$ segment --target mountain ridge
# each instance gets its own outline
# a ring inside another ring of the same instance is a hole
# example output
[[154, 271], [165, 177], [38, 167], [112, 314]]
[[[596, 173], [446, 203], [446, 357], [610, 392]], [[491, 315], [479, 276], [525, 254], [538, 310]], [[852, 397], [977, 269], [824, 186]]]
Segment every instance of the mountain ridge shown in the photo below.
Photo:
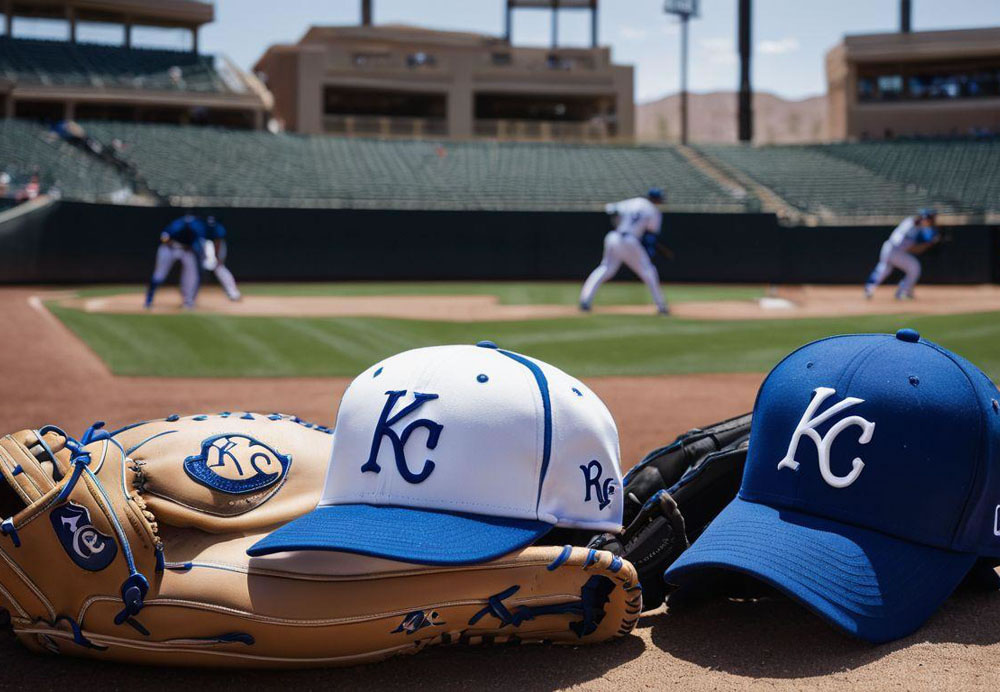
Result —
[[[755, 92], [753, 97], [754, 113], [754, 144], [784, 144], [822, 142], [827, 139], [826, 115], [827, 101], [825, 94], [798, 100], [785, 99], [769, 92]], [[737, 92], [716, 92], [690, 93], [688, 98], [689, 118], [689, 141], [694, 142], [737, 143]], [[636, 106], [636, 139], [643, 142], [660, 141], [677, 142], [680, 138], [680, 97], [677, 93]]]

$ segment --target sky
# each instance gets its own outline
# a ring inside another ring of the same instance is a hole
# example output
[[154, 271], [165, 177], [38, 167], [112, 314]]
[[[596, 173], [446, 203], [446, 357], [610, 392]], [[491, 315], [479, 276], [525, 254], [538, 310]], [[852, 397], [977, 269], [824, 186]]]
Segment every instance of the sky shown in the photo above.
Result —
[[[899, 0], [754, 0], [752, 80], [754, 88], [796, 100], [825, 92], [824, 54], [846, 34], [887, 32], [898, 30]], [[359, 0], [216, 0], [216, 21], [202, 30], [201, 51], [224, 54], [243, 67], [249, 69], [271, 43], [294, 43], [310, 25], [356, 24], [360, 19]], [[611, 46], [613, 61], [636, 66], [636, 99], [643, 103], [679, 90], [679, 20], [663, 13], [663, 0], [600, 0], [599, 42]], [[736, 89], [738, 82], [738, 57], [736, 53], [736, 0], [701, 0], [700, 16], [690, 21], [689, 87], [696, 92]], [[375, 23], [407, 23], [433, 28], [473, 31], [497, 35], [503, 32], [504, 0], [373, 0]], [[913, 0], [912, 24], [915, 31], [1000, 25], [1000, 0]], [[514, 13], [514, 44], [548, 46], [550, 39], [550, 11], [523, 9]], [[563, 9], [558, 20], [562, 45], [590, 45], [589, 12]], [[180, 48], [188, 45], [189, 37], [182, 31], [137, 28], [132, 35], [137, 44]], [[20, 19], [15, 22], [14, 35], [65, 37], [65, 25], [38, 20]], [[94, 25], [80, 29], [79, 40], [121, 42], [120, 28]]]

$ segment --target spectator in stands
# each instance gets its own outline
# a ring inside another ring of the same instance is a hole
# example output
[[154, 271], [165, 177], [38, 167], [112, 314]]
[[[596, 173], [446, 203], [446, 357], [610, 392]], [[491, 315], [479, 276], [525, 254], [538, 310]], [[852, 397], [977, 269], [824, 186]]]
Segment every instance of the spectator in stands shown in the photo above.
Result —
[[170, 67], [167, 72], [170, 79], [174, 86], [182, 89], [184, 85], [183, 74], [181, 67], [175, 65]]
[[17, 203], [21, 203], [31, 201], [37, 198], [41, 194], [39, 177], [37, 174], [31, 176], [28, 183], [26, 183], [22, 189], [17, 192], [15, 198]]
[[241, 301], [241, 295], [232, 274], [225, 264], [227, 256], [227, 250], [226, 229], [215, 217], [210, 215], [205, 219], [205, 236], [206, 242], [214, 245], [214, 256], [217, 261], [213, 264], [207, 257], [204, 265], [207, 270], [213, 271], [216, 277], [230, 301]]
[[896, 267], [905, 273], [895, 293], [896, 300], [910, 300], [914, 298], [914, 288], [920, 276], [921, 266], [917, 256], [939, 242], [941, 238], [934, 226], [936, 218], [936, 211], [932, 209], [923, 209], [915, 216], [907, 217], [895, 229], [882, 246], [878, 263], [868, 279], [864, 289], [866, 298], [871, 299], [877, 286], [884, 282]]

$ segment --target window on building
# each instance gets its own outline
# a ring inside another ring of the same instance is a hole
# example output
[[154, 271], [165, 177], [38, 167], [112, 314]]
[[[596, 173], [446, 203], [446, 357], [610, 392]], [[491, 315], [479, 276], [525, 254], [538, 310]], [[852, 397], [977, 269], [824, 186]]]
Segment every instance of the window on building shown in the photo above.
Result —
[[857, 83], [857, 97], [859, 101], [920, 100], [939, 100], [993, 98], [1000, 96], [1000, 59], [994, 58], [986, 60], [960, 60], [938, 63], [908, 63], [900, 65], [860, 65]]
[[363, 89], [332, 86], [327, 86], [324, 92], [324, 114], [330, 115], [375, 116], [433, 118], [444, 118], [446, 110], [446, 95], [441, 93], [398, 91], [375, 89]]
[[352, 63], [357, 67], [383, 67], [391, 65], [391, 55], [386, 52], [380, 52], [378, 53], [355, 53], [352, 57]]
[[436, 60], [433, 55], [421, 51], [407, 55], [407, 66], [413, 68], [427, 66], [433, 66], [436, 64]]
[[903, 79], [901, 75], [884, 75], [877, 78], [877, 89], [880, 97], [887, 100], [891, 100], [899, 97], [903, 91]]
[[518, 94], [488, 93], [478, 93], [475, 97], [475, 119], [537, 120], [587, 122], [598, 120], [611, 120], [614, 115], [614, 99], [610, 96], [548, 96], [534, 93]]

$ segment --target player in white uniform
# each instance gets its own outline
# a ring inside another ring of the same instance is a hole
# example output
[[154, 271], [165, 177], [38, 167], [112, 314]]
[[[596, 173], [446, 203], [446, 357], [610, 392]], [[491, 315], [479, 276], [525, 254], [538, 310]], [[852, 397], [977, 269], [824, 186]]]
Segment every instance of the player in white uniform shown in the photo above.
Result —
[[241, 294], [237, 287], [234, 277], [226, 265], [227, 255], [227, 248], [226, 229], [215, 217], [210, 215], [205, 219], [205, 240], [207, 245], [213, 245], [215, 262], [206, 256], [203, 265], [205, 269], [214, 273], [230, 301], [241, 301]]
[[896, 300], [908, 300], [913, 298], [913, 291], [921, 272], [921, 265], [916, 256], [941, 240], [934, 226], [936, 212], [931, 209], [923, 209], [915, 216], [905, 218], [894, 230], [888, 239], [882, 245], [878, 263], [865, 284], [865, 298], [872, 298], [876, 287], [886, 280], [895, 267], [905, 273], [895, 293]]
[[654, 253], [662, 222], [662, 214], [656, 205], [663, 202], [664, 194], [660, 188], [651, 188], [645, 197], [638, 197], [606, 205], [606, 213], [618, 216], [617, 227], [605, 236], [602, 262], [590, 275], [584, 284], [580, 297], [580, 308], [584, 311], [590, 311], [594, 296], [600, 285], [614, 277], [624, 262], [648, 287], [660, 314], [667, 315], [669, 311], [661, 292], [659, 274], [651, 259]]

